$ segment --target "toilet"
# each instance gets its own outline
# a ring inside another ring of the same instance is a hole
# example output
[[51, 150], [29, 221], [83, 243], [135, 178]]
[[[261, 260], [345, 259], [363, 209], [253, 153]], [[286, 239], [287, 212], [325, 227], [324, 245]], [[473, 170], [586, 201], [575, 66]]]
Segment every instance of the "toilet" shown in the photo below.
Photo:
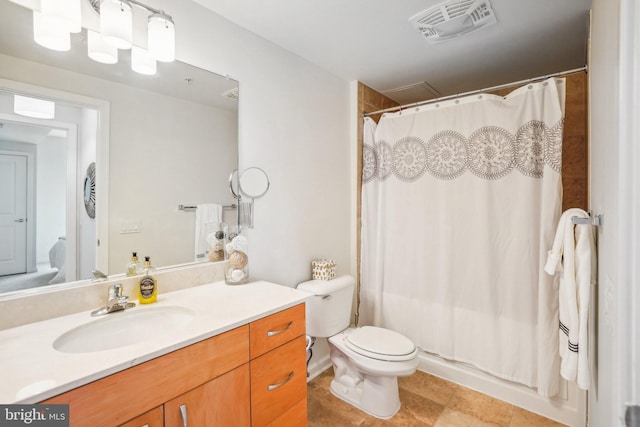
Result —
[[335, 375], [330, 387], [332, 394], [365, 412], [378, 418], [385, 419], [392, 418], [401, 407], [399, 396], [397, 377], [411, 375], [416, 371], [418, 363], [418, 352], [414, 343], [406, 337], [396, 332], [379, 327], [365, 326], [357, 328], [349, 327], [355, 281], [352, 276], [341, 276], [330, 281], [314, 280], [301, 283], [296, 288], [315, 295], [306, 301], [306, 321], [307, 335], [318, 338], [328, 338], [331, 359]]

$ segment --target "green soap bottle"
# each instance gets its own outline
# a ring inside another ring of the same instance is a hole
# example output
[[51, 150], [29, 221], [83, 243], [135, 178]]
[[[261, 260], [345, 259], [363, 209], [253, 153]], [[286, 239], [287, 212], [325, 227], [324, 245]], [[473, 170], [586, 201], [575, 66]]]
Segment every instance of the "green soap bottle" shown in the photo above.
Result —
[[138, 300], [140, 304], [148, 304], [156, 302], [158, 290], [156, 278], [151, 275], [153, 268], [151, 265], [150, 257], [145, 257], [143, 270], [144, 272], [138, 283], [137, 292]]

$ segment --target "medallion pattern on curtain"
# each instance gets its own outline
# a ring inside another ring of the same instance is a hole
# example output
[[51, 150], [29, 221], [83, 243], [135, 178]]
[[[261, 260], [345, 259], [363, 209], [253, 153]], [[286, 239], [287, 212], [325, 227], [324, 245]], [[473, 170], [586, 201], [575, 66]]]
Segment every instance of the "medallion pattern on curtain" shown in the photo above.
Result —
[[565, 79], [550, 79], [518, 88], [505, 97], [483, 94], [384, 115], [377, 126], [371, 119], [365, 119], [363, 161], [361, 297], [361, 316], [363, 323], [386, 327], [406, 335], [423, 350], [447, 358], [472, 364], [499, 377], [537, 388], [540, 395], [553, 396], [559, 391], [557, 282], [543, 273], [546, 250], [551, 246], [556, 225], [561, 212], [561, 173], [565, 86]]

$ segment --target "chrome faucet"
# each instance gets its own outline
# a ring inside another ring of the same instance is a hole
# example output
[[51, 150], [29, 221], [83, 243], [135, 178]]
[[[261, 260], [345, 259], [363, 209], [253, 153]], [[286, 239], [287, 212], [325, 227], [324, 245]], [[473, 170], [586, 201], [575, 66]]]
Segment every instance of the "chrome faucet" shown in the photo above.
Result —
[[110, 286], [108, 292], [108, 298], [107, 305], [99, 309], [95, 310], [91, 313], [91, 316], [98, 316], [118, 311], [122, 311], [132, 307], [135, 307], [135, 303], [128, 302], [128, 296], [122, 295], [123, 288], [122, 284], [115, 284]]

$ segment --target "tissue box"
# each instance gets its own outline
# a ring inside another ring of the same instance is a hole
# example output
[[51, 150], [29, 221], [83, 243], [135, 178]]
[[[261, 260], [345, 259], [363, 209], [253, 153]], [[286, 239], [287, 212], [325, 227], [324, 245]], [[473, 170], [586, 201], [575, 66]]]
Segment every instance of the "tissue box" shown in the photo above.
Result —
[[312, 260], [312, 279], [317, 280], [330, 280], [335, 278], [336, 261], [328, 259], [319, 259], [317, 260]]

